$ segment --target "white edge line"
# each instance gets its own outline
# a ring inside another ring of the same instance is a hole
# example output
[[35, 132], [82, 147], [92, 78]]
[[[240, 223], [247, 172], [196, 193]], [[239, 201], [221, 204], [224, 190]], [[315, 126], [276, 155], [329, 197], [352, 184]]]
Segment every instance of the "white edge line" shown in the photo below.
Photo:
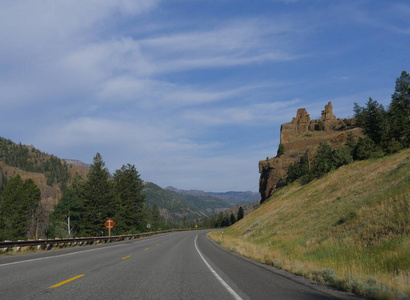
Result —
[[195, 239], [195, 247], [198, 253], [206, 265], [210, 270], [213, 274], [218, 280], [228, 291], [236, 300], [243, 300], [228, 284], [224, 281], [210, 265], [203, 256], [199, 250], [197, 246], [197, 242], [198, 234]]
[[68, 256], [94, 251], [101, 250], [108, 248], [120, 246], [121, 245], [112, 245], [106, 247], [95, 249], [83, 250], [81, 251], [64, 254], [52, 256], [45, 257], [39, 258], [31, 259], [20, 261], [2, 264], [0, 264], [0, 267], [11, 265], [19, 264], [24, 263], [30, 262], [37, 261], [54, 258]]

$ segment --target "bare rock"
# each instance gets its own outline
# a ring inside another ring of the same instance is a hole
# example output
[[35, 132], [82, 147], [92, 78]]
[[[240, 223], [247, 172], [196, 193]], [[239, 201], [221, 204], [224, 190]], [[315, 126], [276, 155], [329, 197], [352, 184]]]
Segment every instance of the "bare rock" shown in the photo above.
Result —
[[284, 144], [288, 142], [294, 137], [307, 132], [309, 130], [310, 118], [310, 117], [305, 108], [299, 108], [296, 117], [292, 119], [291, 123], [286, 123], [281, 125], [281, 143]]

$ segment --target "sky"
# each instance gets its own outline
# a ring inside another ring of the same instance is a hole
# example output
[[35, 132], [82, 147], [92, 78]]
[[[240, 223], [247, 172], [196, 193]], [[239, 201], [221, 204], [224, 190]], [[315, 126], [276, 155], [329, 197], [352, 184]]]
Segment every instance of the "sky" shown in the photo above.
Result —
[[354, 101], [363, 106], [370, 96], [385, 106], [389, 104], [396, 80], [403, 70], [410, 71], [410, 1], [342, 0], [262, 0], [254, 1], [232, 0], [36, 0], [1, 0], [0, 5], [0, 136], [60, 157], [91, 163], [95, 154], [99, 151], [111, 173], [129, 163], [135, 165], [143, 180], [153, 182], [163, 187], [172, 186], [179, 188], [219, 192], [228, 191], [258, 191], [258, 161], [276, 155], [280, 137], [280, 124], [290, 122], [299, 107], [306, 107], [312, 119], [320, 118], [320, 113], [328, 101], [332, 101], [335, 115], [340, 118], [352, 117]]

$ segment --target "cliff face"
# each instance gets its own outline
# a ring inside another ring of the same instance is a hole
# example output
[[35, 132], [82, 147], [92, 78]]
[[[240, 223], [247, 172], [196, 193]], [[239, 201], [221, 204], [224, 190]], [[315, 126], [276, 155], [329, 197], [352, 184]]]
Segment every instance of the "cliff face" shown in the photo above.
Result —
[[347, 120], [337, 119], [333, 112], [332, 102], [329, 102], [321, 113], [321, 119], [311, 120], [309, 115], [305, 108], [299, 108], [296, 115], [291, 122], [287, 123], [281, 125], [280, 138], [280, 143], [284, 145], [285, 149], [284, 154], [279, 157], [270, 158], [259, 162], [259, 171], [260, 175], [259, 186], [259, 191], [261, 195], [261, 203], [271, 196], [274, 192], [284, 184], [288, 166], [298, 160], [301, 154], [308, 150], [310, 156], [314, 155], [319, 144], [323, 142], [327, 142], [334, 148], [345, 143], [349, 132], [351, 132], [356, 136], [361, 136], [361, 129], [347, 126], [345, 123], [354, 124], [354, 120]]

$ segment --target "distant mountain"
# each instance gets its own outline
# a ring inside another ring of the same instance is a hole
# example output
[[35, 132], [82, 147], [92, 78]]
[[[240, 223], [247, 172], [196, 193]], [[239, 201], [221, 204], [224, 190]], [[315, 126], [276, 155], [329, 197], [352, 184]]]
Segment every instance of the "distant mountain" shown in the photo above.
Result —
[[230, 204], [217, 197], [208, 195], [180, 193], [175, 189], [164, 189], [153, 183], [149, 182], [145, 182], [145, 186], [143, 192], [146, 196], [146, 203], [150, 208], [156, 204], [160, 210], [162, 215], [166, 218], [174, 221], [178, 221], [183, 219], [192, 220], [197, 219], [214, 214], [220, 211], [230, 208]]
[[166, 190], [175, 192], [186, 195], [207, 197], [212, 197], [220, 199], [231, 205], [231, 206], [243, 204], [249, 204], [259, 200], [260, 198], [260, 194], [255, 192], [248, 191], [244, 192], [236, 191], [232, 191], [219, 193], [215, 192], [206, 192], [199, 190], [184, 190], [175, 188], [171, 186], [166, 188]]
[[68, 164], [69, 164], [82, 167], [88, 169], [90, 169], [91, 165], [78, 160], [70, 159], [62, 159]]

